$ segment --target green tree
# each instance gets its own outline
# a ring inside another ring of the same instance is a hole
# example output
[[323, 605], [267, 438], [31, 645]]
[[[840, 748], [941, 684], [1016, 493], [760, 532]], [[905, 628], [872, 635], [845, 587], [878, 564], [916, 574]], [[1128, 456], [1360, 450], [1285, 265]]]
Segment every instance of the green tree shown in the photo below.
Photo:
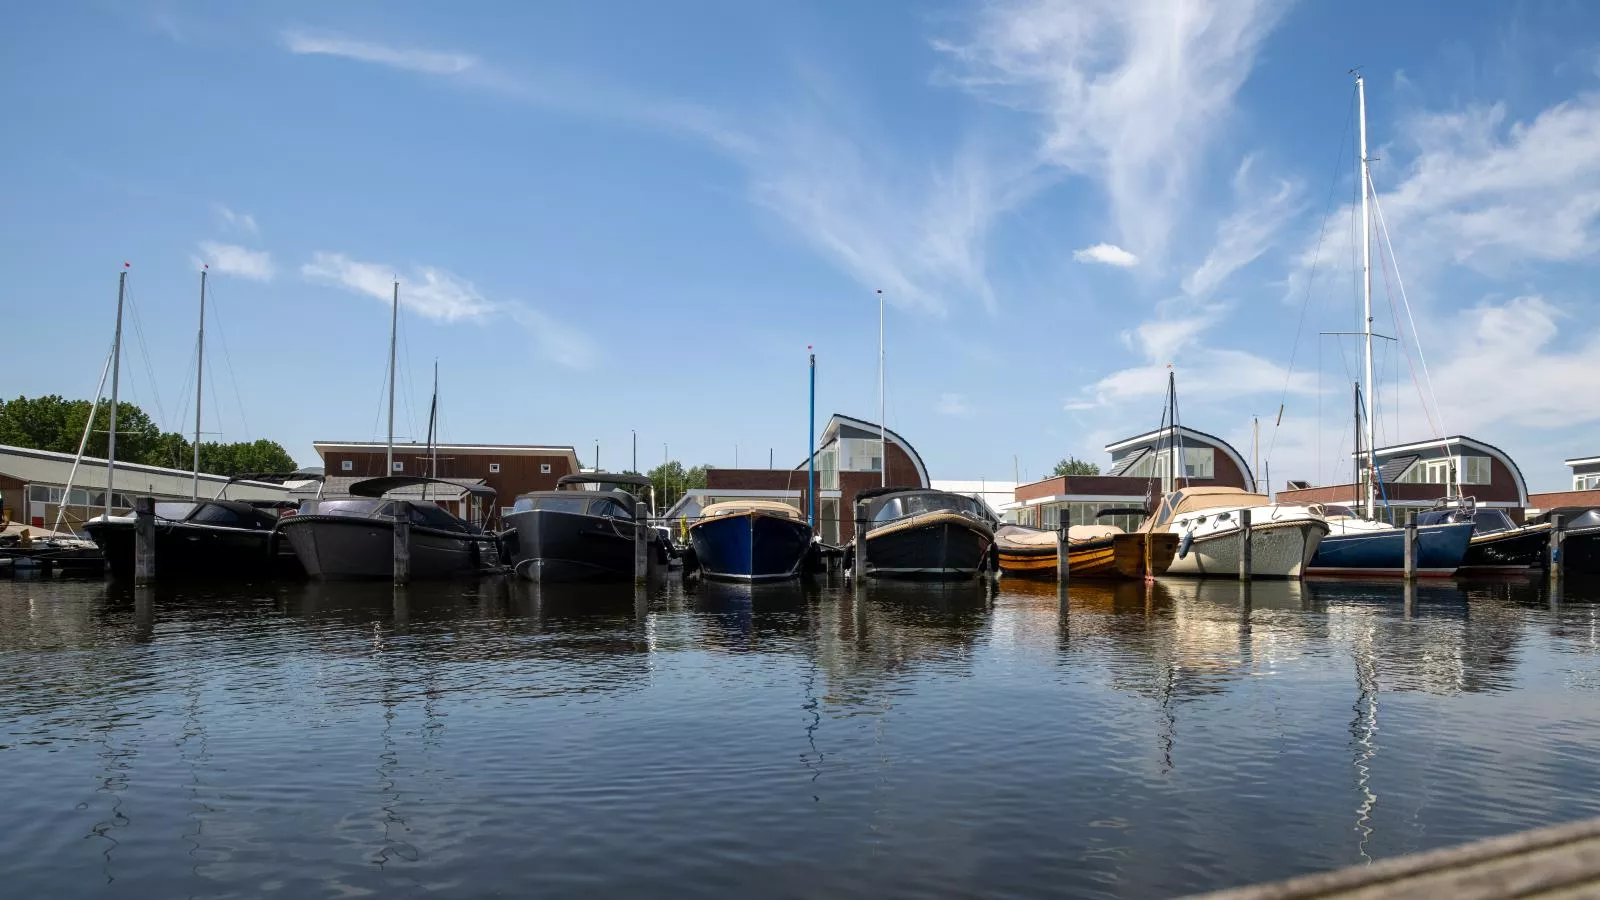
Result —
[[1100, 474], [1100, 470], [1098, 465], [1090, 462], [1081, 460], [1074, 456], [1059, 461], [1054, 467], [1053, 474], [1057, 476], [1091, 476]]
[[708, 467], [703, 465], [687, 469], [678, 460], [671, 460], [650, 470], [647, 475], [654, 485], [659, 502], [663, 508], [668, 508], [679, 500], [688, 489], [697, 489], [706, 487], [706, 471]]

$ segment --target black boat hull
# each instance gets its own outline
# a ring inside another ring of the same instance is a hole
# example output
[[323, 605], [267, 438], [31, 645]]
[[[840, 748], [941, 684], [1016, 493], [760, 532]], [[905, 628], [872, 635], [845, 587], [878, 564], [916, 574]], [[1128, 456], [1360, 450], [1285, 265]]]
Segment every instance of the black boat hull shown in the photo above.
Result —
[[1549, 529], [1543, 528], [1536, 530], [1521, 530], [1474, 536], [1458, 572], [1462, 574], [1504, 572], [1516, 572], [1544, 566], [1548, 557]]
[[641, 525], [607, 517], [547, 509], [533, 509], [509, 514], [504, 518], [512, 530], [507, 536], [506, 547], [513, 570], [519, 577], [539, 582], [630, 580], [634, 578], [635, 530]]
[[979, 523], [954, 515], [933, 515], [927, 522], [898, 522], [869, 531], [865, 538], [865, 576], [881, 578], [927, 580], [960, 580], [973, 578], [987, 567], [993, 542], [993, 532]]
[[[155, 577], [160, 580], [225, 578], [239, 580], [257, 579], [296, 574], [299, 568], [292, 557], [280, 553], [272, 531], [232, 528], [182, 522], [158, 522], [155, 527]], [[100, 548], [113, 578], [128, 579], [135, 575], [135, 523], [131, 520], [91, 521], [84, 527]]]
[[[385, 519], [338, 516], [299, 515], [284, 520], [278, 527], [279, 538], [288, 542], [309, 577], [325, 580], [361, 580], [393, 578], [394, 570], [394, 522]], [[408, 578], [416, 581], [480, 575], [485, 563], [494, 561], [496, 555], [491, 535], [448, 532], [412, 524], [410, 534]]]
[[1564, 535], [1560, 550], [1563, 572], [1570, 575], [1600, 575], [1600, 529], [1588, 529], [1584, 530], [1568, 532]]

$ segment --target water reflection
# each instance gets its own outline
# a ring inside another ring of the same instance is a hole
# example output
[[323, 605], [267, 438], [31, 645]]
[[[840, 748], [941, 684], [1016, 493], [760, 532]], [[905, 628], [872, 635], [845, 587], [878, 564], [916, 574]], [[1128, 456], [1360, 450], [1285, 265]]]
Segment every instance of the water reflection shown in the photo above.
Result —
[[0, 839], [20, 895], [73, 895], [109, 878], [136, 894], [417, 892], [583, 895], [605, 892], [787, 895], [983, 892], [1117, 896], [1169, 895], [1386, 856], [1600, 811], [1592, 746], [1600, 728], [1600, 619], [1595, 594], [1569, 584], [1558, 601], [1539, 581], [1385, 583], [1073, 582], [1064, 599], [1054, 584], [862, 585], [543, 586], [499, 579], [452, 585], [294, 585], [238, 592], [191, 588], [126, 589], [94, 583], [0, 583], [0, 764], [10, 777]]

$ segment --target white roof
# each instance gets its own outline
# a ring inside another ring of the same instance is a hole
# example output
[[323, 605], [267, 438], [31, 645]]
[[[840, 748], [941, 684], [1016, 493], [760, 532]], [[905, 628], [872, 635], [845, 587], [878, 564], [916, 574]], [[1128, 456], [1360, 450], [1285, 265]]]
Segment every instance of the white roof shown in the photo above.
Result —
[[[26, 483], [63, 488], [71, 476], [74, 488], [104, 489], [106, 481], [106, 463], [103, 459], [84, 457], [74, 478], [72, 472], [75, 455], [71, 454], [0, 445], [0, 473]], [[195, 476], [189, 471], [117, 461], [113, 489], [124, 494], [188, 498], [193, 491]], [[285, 486], [263, 482], [236, 482], [228, 486], [229, 477], [202, 473], [199, 477], [201, 497], [213, 497], [226, 484], [228, 498], [246, 500], [273, 500], [287, 498], [289, 491]]]

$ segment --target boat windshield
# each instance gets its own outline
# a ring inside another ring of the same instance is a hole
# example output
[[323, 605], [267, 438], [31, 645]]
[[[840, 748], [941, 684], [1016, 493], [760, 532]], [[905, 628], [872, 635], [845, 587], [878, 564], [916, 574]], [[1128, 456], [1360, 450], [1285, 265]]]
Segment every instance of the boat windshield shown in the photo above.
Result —
[[183, 521], [194, 511], [196, 504], [188, 502], [156, 502], [154, 512], [155, 516], [159, 518], [174, 521]]
[[580, 495], [568, 497], [519, 497], [512, 506], [515, 512], [538, 510], [583, 514], [587, 513], [590, 502], [589, 498]]
[[1341, 517], [1350, 518], [1358, 518], [1357, 514], [1351, 507], [1340, 505], [1327, 505], [1325, 508], [1325, 518], [1332, 518]]
[[392, 502], [377, 498], [307, 501], [301, 505], [300, 514], [309, 514], [363, 518], [385, 517], [393, 515]]
[[535, 510], [591, 515], [611, 518], [632, 520], [634, 516], [625, 503], [618, 498], [628, 496], [620, 492], [607, 492], [597, 497], [594, 491], [566, 491], [567, 496], [520, 496], [513, 505], [513, 512], [523, 512]]
[[1474, 512], [1475, 533], [1479, 534], [1492, 533], [1503, 531], [1514, 530], [1516, 526], [1505, 512], [1499, 509], [1479, 509]]
[[884, 522], [920, 514], [934, 512], [957, 512], [980, 518], [985, 518], [976, 500], [959, 495], [913, 494], [894, 498], [885, 502], [874, 517], [874, 521]]

